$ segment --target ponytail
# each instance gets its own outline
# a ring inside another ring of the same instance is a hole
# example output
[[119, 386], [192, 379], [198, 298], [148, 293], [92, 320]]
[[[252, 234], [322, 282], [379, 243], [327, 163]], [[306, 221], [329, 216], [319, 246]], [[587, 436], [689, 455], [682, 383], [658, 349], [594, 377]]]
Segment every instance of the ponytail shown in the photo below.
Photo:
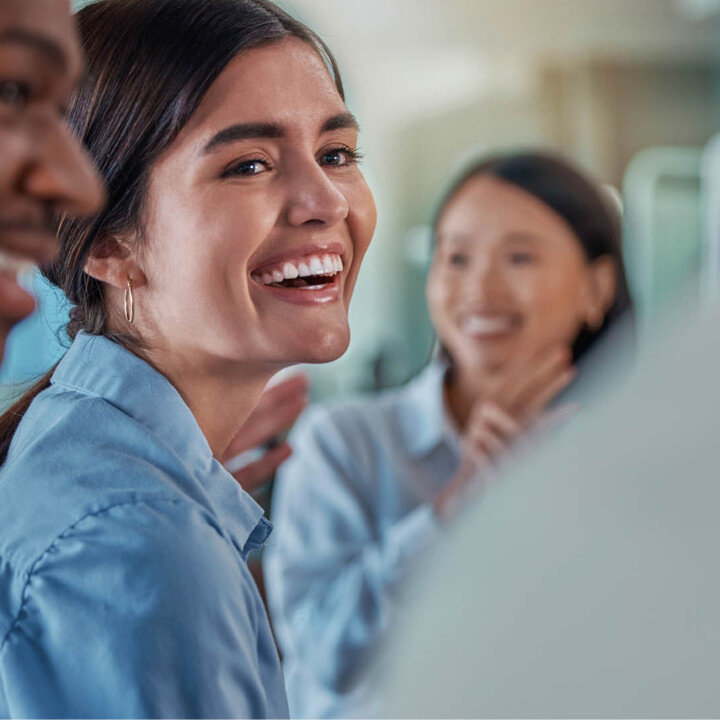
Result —
[[33, 400], [44, 390], [50, 386], [52, 376], [57, 366], [57, 363], [38, 381], [6, 410], [0, 417], [0, 465], [5, 462], [15, 432], [22, 419]]

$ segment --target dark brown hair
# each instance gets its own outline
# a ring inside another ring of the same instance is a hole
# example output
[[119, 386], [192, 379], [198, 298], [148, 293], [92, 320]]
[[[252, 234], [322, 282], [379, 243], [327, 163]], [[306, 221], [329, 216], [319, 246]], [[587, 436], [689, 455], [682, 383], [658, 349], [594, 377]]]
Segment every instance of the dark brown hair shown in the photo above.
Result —
[[[87, 260], [105, 239], [134, 231], [141, 238], [147, 182], [154, 163], [186, 124], [213, 82], [232, 59], [242, 52], [293, 37], [306, 42], [323, 57], [343, 98], [344, 94], [338, 67], [328, 47], [314, 32], [267, 0], [100, 0], [84, 7], [75, 15], [87, 68], [69, 109], [69, 125], [89, 153], [105, 182], [108, 202], [100, 213], [89, 219], [60, 218], [58, 224], [59, 249], [54, 263], [42, 270], [48, 280], [63, 291], [71, 303], [70, 320], [66, 329], [70, 342], [80, 330], [105, 336], [136, 350], [140, 347], [135, 337], [111, 333], [103, 284], [83, 272]], [[0, 462], [4, 461], [15, 430], [33, 399], [50, 384], [52, 369], [0, 417]]]
[[[573, 361], [577, 362], [614, 326], [622, 319], [632, 324], [634, 309], [623, 261], [621, 241], [621, 212], [614, 198], [567, 160], [558, 156], [540, 152], [520, 152], [511, 154], [494, 156], [476, 162], [466, 169], [452, 185], [440, 203], [433, 222], [433, 235], [437, 238], [438, 225], [447, 208], [467, 182], [481, 176], [492, 177], [514, 185], [535, 197], [564, 219], [572, 230], [588, 261], [604, 256], [613, 257], [616, 267], [616, 292], [614, 301], [606, 314], [602, 326], [596, 329], [582, 328], [573, 345]], [[447, 350], [441, 349], [446, 359], [450, 360]]]

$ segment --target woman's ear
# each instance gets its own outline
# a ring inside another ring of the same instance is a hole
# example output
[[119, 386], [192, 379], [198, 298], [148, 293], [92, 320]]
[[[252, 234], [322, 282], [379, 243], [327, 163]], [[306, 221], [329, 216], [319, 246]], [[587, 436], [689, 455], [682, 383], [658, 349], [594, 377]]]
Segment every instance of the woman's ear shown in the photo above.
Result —
[[134, 287], [141, 287], [146, 281], [144, 273], [137, 263], [133, 254], [126, 243], [119, 239], [112, 237], [107, 237], [97, 245], [86, 262], [84, 269], [86, 273], [95, 279], [121, 290], [126, 287], [128, 278], [132, 280]]
[[606, 315], [615, 300], [617, 289], [617, 265], [615, 259], [607, 254], [596, 259], [590, 264], [589, 271], [590, 275], [589, 279], [585, 321], [590, 330], [598, 330], [603, 324]]

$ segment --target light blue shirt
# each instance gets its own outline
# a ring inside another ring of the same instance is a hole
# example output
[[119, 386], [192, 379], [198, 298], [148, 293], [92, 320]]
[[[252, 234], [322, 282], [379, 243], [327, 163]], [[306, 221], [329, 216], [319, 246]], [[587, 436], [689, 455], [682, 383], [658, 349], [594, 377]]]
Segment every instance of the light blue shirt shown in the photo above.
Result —
[[440, 533], [431, 503], [460, 462], [460, 440], [447, 421], [443, 397], [444, 366], [433, 364], [408, 385], [398, 390], [338, 404], [312, 406], [300, 420], [291, 437], [293, 456], [281, 467], [274, 493], [272, 516], [276, 529], [265, 551], [266, 586], [275, 632], [282, 652], [290, 709], [293, 717], [369, 716], [379, 712], [379, 696], [365, 669], [376, 657], [379, 643], [388, 627], [400, 583]]
[[32, 717], [242, 717], [287, 716], [287, 705], [279, 662], [262, 602], [246, 564], [247, 552], [264, 544], [271, 529], [261, 510], [214, 457], [187, 405], [166, 378], [138, 357], [105, 338], [80, 333], [53, 375], [52, 385], [35, 399], [20, 425], [0, 475], [0, 715]]

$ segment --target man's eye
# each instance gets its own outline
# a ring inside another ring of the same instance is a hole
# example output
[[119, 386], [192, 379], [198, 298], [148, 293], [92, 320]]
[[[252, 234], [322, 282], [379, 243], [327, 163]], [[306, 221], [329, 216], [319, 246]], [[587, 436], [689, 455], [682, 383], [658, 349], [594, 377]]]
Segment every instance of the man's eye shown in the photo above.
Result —
[[267, 163], [263, 160], [259, 159], [253, 159], [238, 163], [231, 167], [225, 172], [225, 176], [251, 176], [263, 173], [268, 169]]
[[460, 253], [452, 253], [449, 257], [449, 262], [451, 266], [458, 267], [463, 267], [467, 265], [468, 261], [468, 256], [464, 254]]
[[30, 86], [24, 82], [10, 80], [0, 81], [0, 104], [17, 109], [22, 109], [27, 106], [30, 96]]

